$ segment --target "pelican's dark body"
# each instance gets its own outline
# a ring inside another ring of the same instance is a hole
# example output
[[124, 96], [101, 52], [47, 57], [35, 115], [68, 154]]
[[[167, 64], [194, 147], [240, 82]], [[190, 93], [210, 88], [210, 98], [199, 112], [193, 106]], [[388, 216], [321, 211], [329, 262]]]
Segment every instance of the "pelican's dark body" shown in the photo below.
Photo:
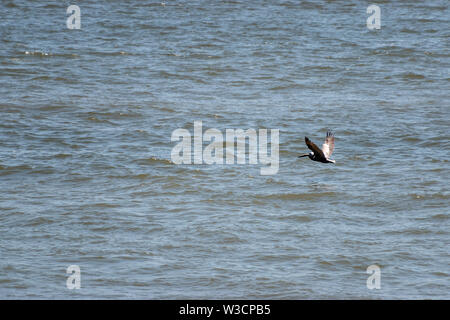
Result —
[[329, 161], [328, 159], [318, 156], [317, 156], [312, 152], [308, 154], [308, 156], [311, 160], [324, 163], [333, 163], [333, 161]]

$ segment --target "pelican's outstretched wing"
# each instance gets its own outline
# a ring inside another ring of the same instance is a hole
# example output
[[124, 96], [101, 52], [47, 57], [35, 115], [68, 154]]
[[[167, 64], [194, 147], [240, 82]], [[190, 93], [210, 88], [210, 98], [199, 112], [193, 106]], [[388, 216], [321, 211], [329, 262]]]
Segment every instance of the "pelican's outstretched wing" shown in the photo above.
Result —
[[315, 144], [307, 137], [305, 137], [305, 142], [309, 149], [314, 152], [314, 155], [319, 158], [323, 158], [325, 159], [324, 153], [318, 148], [316, 144]]
[[334, 147], [334, 136], [332, 132], [328, 130], [325, 141], [322, 147], [322, 151], [325, 157], [328, 159], [330, 158], [332, 153], [333, 153]]

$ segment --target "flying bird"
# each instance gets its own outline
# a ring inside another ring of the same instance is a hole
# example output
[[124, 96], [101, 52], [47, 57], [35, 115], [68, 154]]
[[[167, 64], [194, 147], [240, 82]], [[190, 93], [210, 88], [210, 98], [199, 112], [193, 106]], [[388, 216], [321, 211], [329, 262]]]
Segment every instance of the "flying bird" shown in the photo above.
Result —
[[298, 158], [304, 157], [308, 156], [311, 160], [320, 162], [325, 163], [335, 163], [335, 160], [330, 159], [332, 153], [334, 149], [334, 136], [331, 131], [327, 131], [326, 138], [324, 144], [322, 145], [322, 149], [319, 149], [317, 145], [312, 142], [308, 137], [305, 137], [305, 142], [307, 146], [312, 152], [311, 153], [298, 156]]

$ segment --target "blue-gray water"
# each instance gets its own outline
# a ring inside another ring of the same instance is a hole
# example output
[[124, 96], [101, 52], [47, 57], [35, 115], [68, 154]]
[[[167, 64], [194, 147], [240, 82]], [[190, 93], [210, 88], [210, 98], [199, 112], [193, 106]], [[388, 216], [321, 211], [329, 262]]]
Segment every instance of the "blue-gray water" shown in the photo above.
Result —
[[[7, 0], [0, 2], [0, 298], [40, 299], [113, 298], [175, 299], [179, 298], [336, 299], [450, 298], [449, 170], [450, 80], [448, 1], [214, 1], [119, 1], [41, 1]], [[193, 131], [193, 122], [201, 120], [206, 128], [280, 129], [280, 168], [277, 175], [260, 176], [260, 165], [177, 165], [171, 162], [171, 132], [179, 127]], [[321, 145], [328, 127], [336, 134], [335, 165], [318, 163], [296, 156], [305, 152], [304, 135]], [[81, 267], [81, 290], [66, 289], [66, 269], [70, 264]], [[81, 8], [81, 30], [68, 30], [66, 8], [73, 3]], [[368, 5], [377, 4], [381, 9], [381, 29], [370, 31], [366, 25]], [[374, 263], [381, 268], [381, 289], [368, 290], [366, 268]]]

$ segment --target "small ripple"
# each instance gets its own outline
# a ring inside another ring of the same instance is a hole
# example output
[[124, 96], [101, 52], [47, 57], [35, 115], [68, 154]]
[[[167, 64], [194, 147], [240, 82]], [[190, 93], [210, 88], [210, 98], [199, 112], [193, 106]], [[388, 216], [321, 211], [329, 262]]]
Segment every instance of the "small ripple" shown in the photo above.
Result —
[[308, 193], [290, 193], [278, 194], [280, 193], [265, 195], [256, 195], [255, 198], [264, 199], [270, 199], [291, 200], [299, 200], [297, 199], [310, 200], [325, 197], [333, 197], [337, 196], [337, 193], [333, 192], [312, 192]]
[[422, 194], [412, 193], [408, 195], [410, 196], [409, 197], [415, 200], [432, 200], [439, 199], [446, 200], [450, 198], [450, 195], [448, 194], [437, 193], [429, 194]]
[[406, 73], [402, 75], [402, 78], [407, 80], [411, 79], [414, 80], [419, 79], [417, 80], [424, 79], [425, 79], [425, 77], [424, 75], [410, 72], [408, 73]]
[[0, 165], [0, 175], [6, 175], [20, 173], [24, 172], [28, 172], [33, 169], [33, 167], [23, 164], [25, 165], [9, 166], [4, 166]]

